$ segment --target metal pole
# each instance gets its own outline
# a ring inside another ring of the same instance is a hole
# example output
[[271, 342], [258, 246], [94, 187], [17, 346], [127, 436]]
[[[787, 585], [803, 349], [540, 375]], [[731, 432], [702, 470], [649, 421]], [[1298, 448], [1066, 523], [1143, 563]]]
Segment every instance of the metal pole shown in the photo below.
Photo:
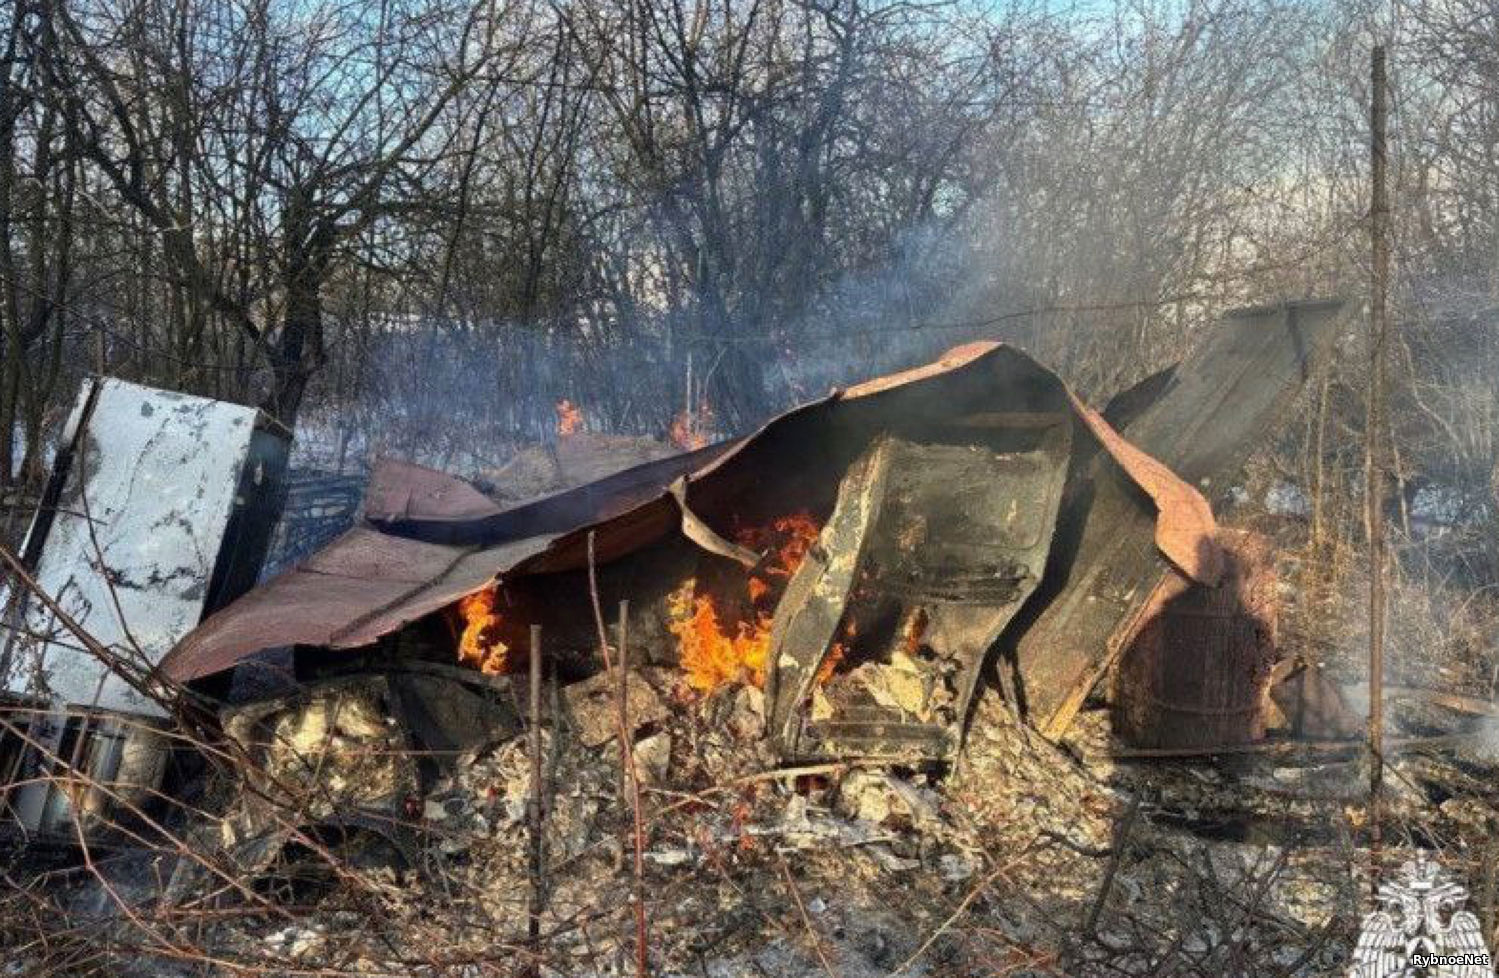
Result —
[[1375, 877], [1381, 839], [1380, 797], [1383, 769], [1383, 693], [1386, 595], [1385, 590], [1384, 487], [1385, 369], [1388, 326], [1387, 300], [1390, 259], [1388, 202], [1386, 186], [1387, 160], [1386, 130], [1387, 108], [1386, 50], [1382, 44], [1373, 47], [1371, 69], [1371, 274], [1369, 368], [1365, 471], [1366, 527], [1369, 549], [1369, 716], [1371, 852]]

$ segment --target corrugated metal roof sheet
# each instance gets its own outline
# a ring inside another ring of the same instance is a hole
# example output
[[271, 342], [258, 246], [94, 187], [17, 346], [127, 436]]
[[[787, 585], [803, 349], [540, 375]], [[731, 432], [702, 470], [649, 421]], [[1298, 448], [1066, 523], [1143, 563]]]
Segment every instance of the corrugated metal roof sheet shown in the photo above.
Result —
[[780, 415], [749, 437], [631, 469], [592, 484], [501, 513], [479, 502], [458, 479], [403, 463], [386, 463], [375, 472], [366, 513], [372, 525], [352, 531], [302, 565], [264, 585], [209, 620], [174, 649], [162, 666], [167, 675], [182, 682], [222, 671], [262, 649], [295, 644], [348, 648], [364, 645], [471, 592], [492, 579], [584, 567], [588, 532], [594, 530], [597, 559], [606, 563], [680, 528], [683, 508], [668, 487], [683, 478], [685, 504], [704, 516], [725, 513], [738, 500], [785, 475], [789, 445], [798, 445], [802, 464], [831, 464], [818, 450], [848, 432], [867, 435], [912, 419], [945, 420], [986, 411], [1021, 411], [1038, 402], [1072, 404], [1082, 429], [1093, 437], [1158, 504], [1157, 540], [1188, 575], [1211, 582], [1215, 577], [1212, 511], [1197, 491], [1122, 439], [1097, 415], [1075, 398], [1056, 375], [1020, 351], [997, 343], [974, 343], [955, 349], [932, 364], [860, 384]]
[[369, 527], [356, 527], [302, 564], [260, 586], [201, 625], [165, 658], [161, 667], [168, 677], [184, 682], [223, 671], [262, 649], [291, 645], [351, 648], [362, 646], [481, 587], [498, 572], [545, 548], [551, 538], [545, 535], [486, 548], [433, 544], [382, 533]]

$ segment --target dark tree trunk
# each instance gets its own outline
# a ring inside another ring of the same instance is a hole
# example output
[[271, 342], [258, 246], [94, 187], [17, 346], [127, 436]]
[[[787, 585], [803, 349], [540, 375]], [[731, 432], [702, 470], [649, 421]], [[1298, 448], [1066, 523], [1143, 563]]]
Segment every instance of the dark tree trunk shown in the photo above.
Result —
[[294, 427], [310, 378], [325, 363], [322, 292], [329, 271], [334, 235], [321, 225], [305, 237], [291, 235], [284, 272], [285, 306], [281, 327], [267, 351], [273, 374], [272, 386], [261, 408], [289, 429]]
[[708, 383], [708, 401], [719, 420], [736, 432], [742, 432], [763, 420], [771, 408], [764, 380], [763, 350], [758, 343], [729, 343]]
[[273, 376], [272, 387], [262, 404], [262, 409], [288, 428], [293, 428], [309, 381], [316, 367], [312, 350], [321, 345], [322, 315], [320, 288], [316, 283], [298, 285], [293, 289], [289, 284], [286, 309], [278, 335], [268, 351]]
[[16, 172], [15, 127], [19, 110], [20, 96], [14, 75], [17, 64], [17, 48], [24, 25], [23, 4], [17, 3], [13, 9], [5, 50], [0, 56], [0, 486], [9, 486], [13, 480], [14, 429], [18, 410], [21, 358], [24, 354], [20, 336], [20, 309], [17, 275], [12, 248], [14, 227], [12, 206]]

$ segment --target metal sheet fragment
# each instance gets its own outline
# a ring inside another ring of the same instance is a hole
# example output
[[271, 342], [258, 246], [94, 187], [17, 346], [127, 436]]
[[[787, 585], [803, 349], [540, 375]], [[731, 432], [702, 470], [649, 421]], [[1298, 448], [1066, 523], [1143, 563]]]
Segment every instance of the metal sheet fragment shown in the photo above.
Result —
[[845, 476], [834, 512], [811, 557], [799, 568], [777, 610], [771, 652], [775, 668], [770, 729], [787, 760], [854, 757], [917, 760], [951, 760], [961, 744], [963, 724], [990, 648], [1043, 576], [1068, 465], [1072, 423], [1066, 413], [1052, 413], [1048, 423], [1015, 428], [970, 428], [962, 439], [948, 433], [924, 442], [882, 436]]
[[1120, 646], [1165, 566], [1162, 553], [1185, 571], [1210, 569], [1213, 558], [1192, 560], [1192, 536], [1202, 533], [1202, 507], [1177, 487], [1227, 488], [1249, 454], [1291, 404], [1328, 349], [1339, 328], [1340, 302], [1305, 302], [1243, 310], [1226, 316], [1192, 355], [1167, 376], [1151, 379], [1148, 403], [1113, 413], [1129, 419], [1121, 437], [1161, 468], [1160, 509], [1153, 520], [1137, 503], [1141, 480], [1156, 483], [1151, 464], [1141, 469], [1127, 450], [1110, 454], [1117, 466], [1096, 459], [1064, 503], [1059, 530], [1058, 555], [1032, 622], [1016, 637], [1009, 658], [1029, 714], [1047, 736], [1060, 737]]

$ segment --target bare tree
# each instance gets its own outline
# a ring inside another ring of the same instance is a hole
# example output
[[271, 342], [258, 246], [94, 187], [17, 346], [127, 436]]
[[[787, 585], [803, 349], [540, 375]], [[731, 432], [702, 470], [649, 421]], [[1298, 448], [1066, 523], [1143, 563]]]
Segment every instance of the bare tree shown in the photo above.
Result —
[[[182, 352], [191, 357], [201, 350], [201, 316], [210, 310], [236, 331], [248, 359], [270, 369], [262, 406], [285, 424], [294, 423], [311, 375], [325, 363], [323, 292], [346, 243], [395, 214], [423, 206], [429, 199], [426, 178], [453, 147], [429, 138], [458, 95], [503, 52], [507, 10], [485, 3], [455, 11], [439, 3], [281, 5], [266, 1], [247, 6], [163, 0], [116, 9], [103, 4], [78, 12], [56, 7], [44, 53], [71, 135], [118, 195], [158, 233], [184, 307]], [[238, 245], [224, 250], [216, 268], [211, 247], [220, 238]]]

